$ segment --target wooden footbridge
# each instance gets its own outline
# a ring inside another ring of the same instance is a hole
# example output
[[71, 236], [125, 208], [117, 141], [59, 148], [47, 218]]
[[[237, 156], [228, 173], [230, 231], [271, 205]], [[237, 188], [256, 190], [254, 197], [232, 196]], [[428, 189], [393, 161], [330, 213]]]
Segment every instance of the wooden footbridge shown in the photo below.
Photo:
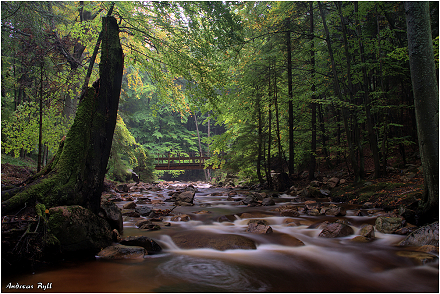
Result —
[[[198, 170], [205, 169], [205, 161], [211, 158], [206, 154], [202, 154], [194, 152], [189, 152], [187, 153], [175, 154], [170, 153], [166, 154], [157, 154], [155, 157], [155, 170]], [[206, 169], [213, 169], [209, 165]]]

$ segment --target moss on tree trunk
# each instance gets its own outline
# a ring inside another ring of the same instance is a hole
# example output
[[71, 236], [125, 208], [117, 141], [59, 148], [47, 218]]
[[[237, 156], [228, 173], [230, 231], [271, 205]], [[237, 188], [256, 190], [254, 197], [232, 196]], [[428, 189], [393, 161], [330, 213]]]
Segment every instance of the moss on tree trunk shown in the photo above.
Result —
[[119, 29], [114, 17], [104, 17], [102, 28], [103, 37], [102, 42], [99, 85], [95, 88], [88, 88], [81, 98], [73, 125], [62, 142], [54, 159], [48, 167], [41, 171], [26, 188], [9, 199], [2, 202], [2, 209], [4, 213], [20, 209], [26, 203], [30, 204], [36, 201], [43, 203], [48, 207], [64, 205], [80, 205], [97, 213], [100, 206], [100, 199], [115, 127], [123, 72], [123, 54], [119, 39]]

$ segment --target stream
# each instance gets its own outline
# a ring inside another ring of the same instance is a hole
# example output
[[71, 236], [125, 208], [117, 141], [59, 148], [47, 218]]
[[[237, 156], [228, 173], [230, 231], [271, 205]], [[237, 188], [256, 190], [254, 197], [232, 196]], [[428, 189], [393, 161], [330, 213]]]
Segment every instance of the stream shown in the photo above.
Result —
[[[368, 243], [350, 242], [358, 234], [362, 224], [374, 224], [377, 215], [357, 216], [355, 212], [359, 207], [346, 206], [346, 215], [341, 217], [311, 216], [301, 213], [299, 217], [288, 217], [295, 220], [295, 225], [285, 224], [285, 219], [273, 210], [283, 204], [292, 203], [301, 207], [304, 203], [295, 201], [295, 197], [284, 194], [275, 199], [276, 205], [248, 207], [233, 198], [242, 196], [240, 190], [235, 190], [238, 195], [228, 199], [227, 193], [232, 190], [223, 188], [213, 188], [206, 184], [198, 184], [193, 206], [179, 206], [172, 210], [174, 214], [189, 214], [190, 221], [172, 221], [169, 215], [164, 220], [169, 226], [159, 223], [162, 229], [155, 231], [140, 230], [134, 225], [140, 218], [124, 217], [123, 237], [140, 235], [152, 238], [164, 249], [161, 253], [133, 259], [107, 260], [98, 258], [88, 261], [68, 262], [30, 274], [2, 277], [2, 292], [237, 292], [439, 292], [439, 271], [438, 257], [425, 262], [409, 257], [401, 252], [414, 251], [414, 248], [395, 246], [405, 236], [375, 232], [375, 240]], [[183, 231], [190, 231], [242, 235], [255, 241], [257, 248], [253, 250], [238, 249], [221, 251], [207, 248], [191, 249], [181, 249], [173, 241], [173, 236]], [[333, 222], [337, 219], [345, 219], [354, 230], [354, 235], [338, 238], [323, 238], [318, 236], [322, 229], [318, 228], [318, 224], [327, 221]], [[249, 219], [265, 219], [273, 230], [273, 234], [254, 234], [246, 232]], [[133, 193], [155, 200], [165, 200], [172, 189], [178, 188], [179, 184], [157, 192], [147, 191]], [[174, 203], [157, 201], [155, 205], [147, 204], [151, 209], [171, 209]], [[284, 241], [287, 234], [302, 241], [305, 246], [291, 246]], [[33, 289], [19, 290], [7, 288], [8, 283], [33, 286]], [[221, 216], [228, 216], [228, 221], [217, 221]], [[128, 201], [116, 202], [121, 209]], [[238, 217], [246, 211], [246, 218]]]

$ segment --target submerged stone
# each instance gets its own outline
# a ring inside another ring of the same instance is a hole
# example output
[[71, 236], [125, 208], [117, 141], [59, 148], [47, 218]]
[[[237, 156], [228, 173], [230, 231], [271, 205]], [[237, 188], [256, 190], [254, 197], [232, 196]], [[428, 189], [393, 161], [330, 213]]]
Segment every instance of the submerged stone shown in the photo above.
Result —
[[130, 259], [143, 257], [145, 253], [145, 249], [143, 247], [137, 246], [128, 246], [117, 244], [119, 245], [115, 245], [107, 247], [100, 251], [97, 255], [99, 257], [105, 259]]
[[219, 250], [221, 251], [233, 249], [256, 249], [256, 246], [253, 240], [248, 238], [244, 236], [232, 234], [219, 234], [207, 232], [189, 231], [184, 232], [172, 236], [172, 239], [177, 246], [183, 249], [208, 248]]

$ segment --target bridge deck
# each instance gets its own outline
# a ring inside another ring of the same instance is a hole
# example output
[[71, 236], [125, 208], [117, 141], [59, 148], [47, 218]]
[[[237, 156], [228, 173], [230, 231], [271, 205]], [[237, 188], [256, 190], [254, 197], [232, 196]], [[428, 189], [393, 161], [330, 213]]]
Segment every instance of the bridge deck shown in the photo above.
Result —
[[[168, 154], [166, 155], [157, 155], [155, 158], [155, 169], [158, 170], [198, 170], [205, 169], [205, 160], [211, 159], [210, 157], [202, 154], [202, 156], [195, 153], [187, 153], [180, 155], [181, 154], [175, 155]], [[207, 169], [212, 169], [208, 165]]]

